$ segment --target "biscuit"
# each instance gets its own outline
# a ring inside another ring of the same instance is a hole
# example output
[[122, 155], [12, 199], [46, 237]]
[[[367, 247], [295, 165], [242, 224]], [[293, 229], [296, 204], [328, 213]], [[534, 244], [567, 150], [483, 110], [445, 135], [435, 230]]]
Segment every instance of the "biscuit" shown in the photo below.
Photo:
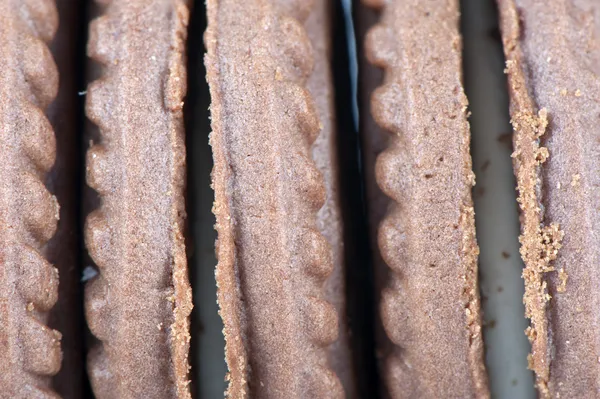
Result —
[[600, 139], [598, 124], [600, 84], [598, 80], [600, 57], [597, 34], [599, 6], [593, 1], [561, 2], [545, 3], [526, 0], [500, 0], [499, 5], [509, 87], [514, 147], [513, 160], [519, 194], [518, 201], [521, 211], [521, 254], [525, 264], [524, 270], [526, 315], [532, 322], [526, 333], [532, 345], [528, 366], [535, 372], [539, 397], [592, 397], [596, 395], [599, 360], [596, 349], [598, 318], [596, 308], [598, 293], [596, 280], [599, 252], [594, 243], [595, 231], [600, 222], [597, 210], [597, 188], [600, 184], [597, 164], [600, 159], [595, 145]]
[[182, 107], [186, 88], [185, 43], [189, 13], [187, 1], [114, 0], [105, 5], [100, 16], [90, 23], [88, 55], [101, 66], [101, 77], [88, 86], [86, 101], [86, 116], [99, 128], [100, 138], [87, 152], [86, 178], [88, 185], [99, 194], [101, 205], [87, 217], [85, 232], [86, 246], [100, 273], [85, 285], [85, 312], [89, 328], [98, 341], [88, 354], [88, 372], [96, 398], [189, 398], [189, 317], [192, 305], [184, 240], [185, 200], [185, 146]]
[[[378, 347], [380, 370], [387, 394], [391, 397], [489, 397], [488, 386], [484, 363], [477, 267], [478, 248], [476, 242], [471, 189], [475, 182], [469, 153], [470, 135], [467, 119], [467, 100], [462, 87], [461, 38], [459, 34], [459, 4], [453, 0], [426, 3], [415, 1], [364, 1], [364, 5], [382, 9], [380, 19], [365, 35], [365, 56], [372, 65], [383, 69], [382, 84], [375, 88], [382, 78], [367, 65], [362, 76], [363, 99], [372, 93], [369, 104], [363, 105], [361, 130], [367, 183], [367, 195], [374, 252], [376, 287], [380, 295]], [[359, 22], [363, 28], [371, 23], [374, 15], [369, 10], [360, 13]]]
[[44, 182], [56, 156], [56, 141], [52, 127], [45, 113], [48, 106], [56, 97], [58, 89], [58, 72], [48, 45], [53, 38], [58, 26], [58, 13], [53, 2], [31, 0], [23, 2], [8, 1], [0, 4], [0, 46], [2, 73], [0, 77], [0, 167], [3, 183], [0, 187], [0, 258], [2, 262], [0, 269], [0, 388], [2, 398], [20, 397], [58, 398], [51, 387], [51, 377], [59, 371], [62, 358], [60, 346], [61, 334], [47, 326], [49, 312], [57, 302], [59, 278], [58, 271], [45, 256], [44, 248], [56, 231], [60, 208], [56, 199], [46, 188]]
[[348, 365], [340, 364], [332, 357], [349, 356], [345, 344], [347, 336], [341, 332], [343, 301], [343, 273], [341, 263], [339, 208], [336, 204], [332, 112], [328, 67], [325, 60], [327, 52], [325, 6], [292, 1], [248, 1], [243, 4], [229, 0], [217, 2], [208, 1], [208, 28], [205, 34], [207, 75], [211, 94], [212, 145], [214, 161], [213, 180], [217, 236], [217, 271], [218, 297], [226, 341], [226, 358], [229, 369], [228, 397], [344, 397], [344, 387], [336, 372], [348, 383]]

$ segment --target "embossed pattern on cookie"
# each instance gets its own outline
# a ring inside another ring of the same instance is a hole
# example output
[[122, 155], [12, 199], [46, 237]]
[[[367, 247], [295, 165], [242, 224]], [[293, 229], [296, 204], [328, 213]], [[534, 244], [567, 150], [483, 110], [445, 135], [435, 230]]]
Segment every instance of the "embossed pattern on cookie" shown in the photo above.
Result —
[[[400, 1], [364, 1], [368, 6], [382, 8], [380, 20], [366, 35], [365, 50], [370, 63], [384, 69], [383, 85], [374, 90], [371, 100], [371, 114], [378, 126], [391, 134], [374, 164], [368, 164], [382, 193], [370, 193], [371, 216], [382, 212], [374, 207], [378, 196], [385, 195], [391, 199], [389, 207], [378, 228], [378, 254], [390, 269], [377, 271], [388, 278], [377, 278], [381, 282], [380, 317], [387, 337], [381, 336], [379, 344], [382, 353], [381, 368], [387, 391], [391, 397], [485, 397], [489, 395], [484, 367], [480, 307], [477, 277], [477, 257], [471, 189], [474, 179], [469, 151], [470, 137], [466, 113], [467, 101], [462, 88], [461, 41], [458, 30], [459, 8], [457, 1], [428, 2]], [[365, 137], [365, 143], [377, 143]], [[375, 151], [367, 144], [365, 151]], [[378, 133], [365, 131], [364, 135]]]
[[338, 338], [338, 316], [334, 307], [324, 300], [323, 283], [333, 270], [330, 244], [316, 227], [317, 213], [325, 202], [325, 186], [309, 150], [320, 132], [320, 121], [305, 82], [313, 70], [313, 52], [303, 24], [313, 10], [310, 2], [253, 0], [241, 4], [232, 0], [212, 1], [208, 2], [208, 29], [204, 37], [208, 52], [205, 60], [211, 93], [212, 136], [211, 141], [215, 163], [213, 178], [218, 237], [217, 252], [219, 262], [217, 268], [218, 298], [225, 329], [230, 397], [344, 397], [343, 387], [328, 362], [326, 347]]
[[102, 77], [89, 85], [86, 100], [86, 115], [100, 130], [100, 142], [93, 144], [87, 154], [86, 182], [99, 194], [101, 206], [87, 217], [85, 229], [86, 246], [99, 271], [99, 275], [87, 283], [85, 311], [89, 327], [99, 341], [88, 355], [88, 372], [96, 398], [190, 398], [188, 375], [189, 317], [192, 306], [183, 233], [184, 228], [185, 148], [182, 106], [186, 89], [185, 42], [189, 13], [187, 0], [114, 0], [105, 3], [101, 15], [90, 23], [88, 55], [102, 67]]
[[59, 371], [61, 364], [60, 333], [47, 327], [48, 312], [55, 305], [58, 295], [58, 271], [43, 255], [43, 248], [55, 233], [59, 216], [59, 206], [55, 197], [45, 188], [44, 179], [54, 163], [56, 153], [54, 132], [45, 114], [46, 109], [56, 96], [58, 88], [58, 73], [48, 46], [58, 27], [58, 17], [54, 2], [37, 0], [23, 1], [8, 1], [0, 3], [0, 63], [2, 70], [0, 77], [0, 172], [2, 179], [0, 192], [0, 398], [22, 397], [59, 398], [51, 389], [51, 377]]
[[347, 132], [342, 127], [338, 129], [334, 107], [334, 94], [332, 65], [333, 51], [333, 11], [335, 3], [328, 0], [315, 2], [312, 11], [304, 24], [313, 49], [314, 68], [307, 80], [306, 85], [312, 96], [321, 126], [320, 132], [312, 146], [311, 154], [316, 166], [322, 175], [326, 193], [325, 203], [317, 213], [317, 227], [330, 244], [331, 250], [332, 271], [326, 279], [323, 287], [325, 299], [335, 307], [338, 314], [338, 339], [327, 348], [330, 365], [342, 383], [347, 398], [356, 398], [357, 378], [351, 354], [350, 339], [351, 332], [346, 314], [347, 304], [346, 291], [346, 266], [351, 267], [344, 253], [345, 242], [343, 237], [344, 221], [342, 217], [341, 205], [344, 195], [340, 181], [342, 172], [338, 155], [338, 142]]

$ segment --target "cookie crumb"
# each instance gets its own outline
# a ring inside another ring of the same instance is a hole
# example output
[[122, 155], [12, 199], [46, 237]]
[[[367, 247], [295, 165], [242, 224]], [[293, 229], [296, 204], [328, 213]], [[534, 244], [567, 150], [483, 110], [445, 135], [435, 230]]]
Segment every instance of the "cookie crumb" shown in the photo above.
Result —
[[501, 134], [497, 137], [497, 141], [500, 143], [505, 144], [512, 152], [513, 148], [513, 144], [512, 140], [513, 138], [513, 134], [514, 133], [510, 132], [509, 133], [505, 133]]
[[547, 148], [545, 147], [539, 147], [535, 154], [535, 158], [536, 162], [538, 165], [543, 163], [547, 160], [549, 156], [549, 152]]
[[556, 291], [561, 293], [566, 291], [566, 286], [568, 278], [568, 275], [562, 267], [559, 271], [558, 276], [560, 280], [560, 283]]
[[487, 169], [490, 165], [490, 160], [486, 160], [481, 166], [481, 171], [486, 171]]
[[283, 79], [283, 75], [280, 67], [277, 67], [275, 71], [275, 79], [278, 81], [282, 81]]

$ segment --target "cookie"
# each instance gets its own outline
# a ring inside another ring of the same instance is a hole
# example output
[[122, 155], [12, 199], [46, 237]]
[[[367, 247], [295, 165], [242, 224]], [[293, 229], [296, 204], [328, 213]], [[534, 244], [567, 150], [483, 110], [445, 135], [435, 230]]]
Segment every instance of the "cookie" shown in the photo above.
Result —
[[600, 158], [594, 144], [600, 139], [597, 120], [600, 109], [598, 102], [600, 87], [598, 80], [600, 60], [597, 33], [599, 5], [593, 1], [544, 3], [525, 0], [501, 0], [499, 6], [510, 97], [514, 150], [513, 159], [519, 194], [518, 201], [521, 211], [521, 254], [525, 264], [524, 270], [526, 315], [532, 322], [526, 333], [532, 345], [528, 366], [535, 372], [539, 397], [594, 397], [597, 393], [598, 355], [595, 350], [598, 320], [595, 304], [598, 296], [595, 280], [598, 251], [594, 243], [595, 230], [600, 222], [596, 208], [599, 179], [596, 166]]
[[186, 179], [183, 116], [183, 99], [186, 89], [185, 43], [189, 11], [187, 1], [115, 0], [104, 6], [99, 17], [91, 22], [87, 54], [100, 66], [102, 76], [87, 87], [86, 115], [99, 129], [99, 138], [87, 151], [86, 178], [88, 185], [98, 193], [101, 205], [86, 218], [85, 235], [87, 250], [98, 268], [98, 275], [87, 283], [85, 289], [85, 311], [89, 328], [98, 341], [89, 352], [88, 372], [96, 398], [133, 397], [162, 398], [189, 398], [189, 317], [192, 307], [184, 239], [185, 200], [184, 193]]
[[[476, 242], [471, 189], [475, 182], [469, 150], [470, 134], [467, 119], [467, 100], [462, 87], [461, 38], [459, 34], [459, 5], [457, 1], [425, 3], [418, 1], [364, 1], [365, 5], [382, 10], [379, 19], [370, 11], [360, 12], [359, 23], [363, 31], [370, 26], [364, 41], [366, 58], [372, 66], [365, 65], [361, 81], [362, 98], [371, 100], [362, 104], [361, 129], [377, 289], [379, 293], [379, 315], [378, 352], [380, 356], [380, 372], [389, 397], [489, 397], [488, 384], [483, 359], [480, 304], [477, 277], [477, 257], [479, 252]], [[382, 76], [373, 70], [373, 66], [384, 69]]]
[[332, 118], [331, 76], [328, 70], [328, 12], [325, 4], [278, 1], [218, 2], [210, 0], [208, 4], [208, 28], [205, 34], [207, 76], [211, 93], [212, 146], [214, 159], [213, 180], [218, 237], [217, 250], [218, 263], [216, 273], [220, 311], [225, 326], [226, 358], [229, 369], [228, 397], [344, 397], [344, 384], [351, 384], [348, 365], [340, 359], [349, 358], [344, 317], [340, 317], [344, 307], [340, 215], [334, 162], [334, 124]]
[[47, 107], [56, 97], [58, 89], [58, 72], [48, 45], [55, 35], [58, 25], [58, 13], [53, 2], [29, 1], [23, 3], [5, 2], [0, 8], [0, 50], [3, 73], [0, 78], [0, 151], [2, 160], [0, 167], [3, 183], [0, 187], [1, 268], [0, 275], [0, 384], [2, 397], [26, 397], [57, 398], [51, 386], [51, 377], [59, 371], [62, 358], [60, 346], [61, 334], [47, 326], [49, 312], [57, 302], [59, 278], [58, 270], [48, 260], [43, 248], [56, 232], [60, 208], [55, 196], [43, 184], [56, 158], [56, 138], [46, 114]]

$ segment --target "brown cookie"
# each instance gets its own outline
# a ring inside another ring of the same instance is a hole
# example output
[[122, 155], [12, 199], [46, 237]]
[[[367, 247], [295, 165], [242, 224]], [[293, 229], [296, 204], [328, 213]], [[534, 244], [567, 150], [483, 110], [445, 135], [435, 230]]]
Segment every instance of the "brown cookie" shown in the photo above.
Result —
[[390, 397], [489, 397], [488, 386], [483, 359], [480, 304], [477, 277], [478, 248], [475, 239], [474, 215], [471, 194], [474, 178], [469, 150], [470, 135], [466, 112], [467, 102], [462, 85], [461, 44], [458, 1], [426, 2], [414, 1], [364, 1], [369, 6], [382, 9], [378, 21], [373, 27], [374, 15], [369, 9], [359, 15], [360, 30], [371, 26], [365, 37], [365, 56], [371, 64], [384, 70], [382, 77], [368, 65], [364, 66], [362, 90], [363, 105], [361, 130], [374, 256], [380, 315], [378, 341], [380, 369], [387, 393]]
[[184, 241], [185, 148], [182, 107], [186, 88], [185, 45], [189, 12], [187, 1], [114, 0], [104, 7], [100, 16], [90, 23], [88, 55], [102, 67], [101, 78], [90, 84], [87, 92], [86, 115], [100, 130], [100, 141], [92, 145], [87, 154], [87, 183], [99, 194], [101, 206], [87, 217], [85, 232], [87, 249], [100, 274], [86, 284], [86, 317], [91, 331], [99, 340], [88, 356], [88, 371], [96, 398], [190, 398], [188, 383], [189, 317], [192, 306]]
[[559, 397], [593, 397], [597, 395], [599, 359], [596, 347], [599, 320], [596, 303], [598, 297], [597, 266], [600, 254], [594, 238], [600, 218], [597, 212], [600, 156], [597, 150], [600, 134], [598, 126], [600, 83], [600, 50], [598, 32], [600, 7], [597, 2], [589, 0], [570, 2], [543, 2], [527, 0], [500, 0], [499, 5], [511, 103], [510, 108], [514, 133], [514, 164], [519, 193], [518, 203], [521, 209], [521, 254], [526, 266], [524, 270], [526, 315], [532, 321], [527, 333], [533, 347], [528, 366], [536, 373], [536, 385], [542, 398]]
[[330, 54], [328, 2], [249, 1], [244, 3], [228, 1], [208, 1], [208, 29], [205, 33], [207, 74], [211, 92], [212, 135], [211, 142], [215, 164], [213, 171], [214, 205], [218, 231], [217, 264], [218, 301], [225, 328], [230, 397], [343, 397], [353, 391], [344, 314], [345, 307], [341, 231], [335, 150], [335, 125], [332, 115], [332, 92], [328, 58]]
[[49, 312], [58, 301], [59, 271], [50, 263], [43, 249], [56, 232], [60, 208], [55, 196], [48, 191], [44, 182], [56, 158], [56, 139], [51, 125], [45, 113], [48, 106], [55, 98], [58, 90], [58, 72], [48, 45], [53, 38], [58, 26], [58, 14], [53, 1], [4, 1], [0, 7], [0, 63], [2, 70], [0, 77], [0, 171], [3, 180], [0, 189], [0, 397], [25, 397], [56, 398], [51, 387], [51, 377], [59, 371], [62, 358], [60, 346], [61, 334], [47, 326]]

